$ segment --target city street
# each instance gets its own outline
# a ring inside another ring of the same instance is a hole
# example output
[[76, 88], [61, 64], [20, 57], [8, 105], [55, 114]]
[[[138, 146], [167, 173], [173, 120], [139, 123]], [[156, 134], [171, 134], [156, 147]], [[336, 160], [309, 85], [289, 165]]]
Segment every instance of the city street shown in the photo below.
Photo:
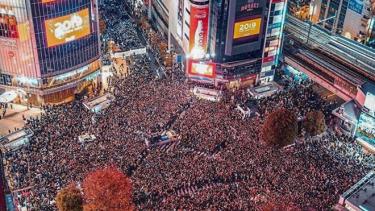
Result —
[[[0, 136], [2, 136], [8, 134], [10, 129], [10, 131], [14, 131], [16, 127], [18, 129], [22, 128], [25, 124], [25, 122], [24, 117], [25, 119], [34, 118], [39, 118], [42, 112], [40, 108], [34, 108], [36, 107], [30, 108], [28, 110], [27, 106], [16, 104], [12, 104], [12, 108], [11, 110], [10, 105], [7, 110], [5, 116], [0, 119]], [[4, 109], [0, 109], [0, 114], [2, 114], [3, 110]]]

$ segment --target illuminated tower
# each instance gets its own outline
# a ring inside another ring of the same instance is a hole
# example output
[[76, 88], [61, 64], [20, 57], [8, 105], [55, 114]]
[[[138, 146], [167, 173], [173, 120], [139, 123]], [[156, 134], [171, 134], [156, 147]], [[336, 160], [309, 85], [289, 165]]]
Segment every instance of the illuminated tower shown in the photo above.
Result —
[[99, 49], [98, 15], [97, 0], [0, 0], [0, 89], [15, 92], [20, 96], [15, 101], [34, 104], [49, 103], [59, 103], [72, 100], [78, 94], [96, 82], [100, 70]]

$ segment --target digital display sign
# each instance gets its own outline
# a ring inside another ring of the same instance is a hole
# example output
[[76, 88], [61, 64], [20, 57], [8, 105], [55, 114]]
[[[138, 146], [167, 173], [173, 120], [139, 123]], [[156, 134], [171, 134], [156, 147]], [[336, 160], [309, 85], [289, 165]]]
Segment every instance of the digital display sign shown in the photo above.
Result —
[[209, 63], [203, 63], [190, 60], [188, 64], [188, 73], [191, 75], [200, 76], [210, 78], [215, 78], [216, 76], [216, 65], [213, 63], [207, 62]]
[[191, 73], [194, 74], [208, 76], [213, 76], [213, 66], [205, 64], [196, 63], [192, 63], [192, 66]]
[[252, 16], [261, 16], [265, 5], [264, 6], [265, 1], [263, 0], [237, 0], [236, 3], [235, 11], [236, 11], [235, 17], [236, 21], [241, 20], [245, 20]]
[[67, 15], [51, 19], [45, 21], [46, 36], [47, 46], [51, 47], [63, 44], [85, 37], [91, 33], [90, 25], [89, 8]]
[[235, 23], [234, 30], [234, 34], [233, 38], [236, 39], [250, 36], [257, 35], [260, 33], [261, 23], [262, 18], [259, 18], [255, 19], [243, 21], [242, 21]]
[[238, 0], [236, 1], [230, 1], [228, 7], [228, 16], [227, 31], [226, 40], [225, 55], [232, 56], [247, 53], [247, 54], [252, 53], [255, 55], [259, 52], [262, 47], [265, 28], [266, 14], [265, 10], [269, 1], [261, 0]]
[[47, 3], [54, 2], [56, 0], [42, 0], [42, 3]]

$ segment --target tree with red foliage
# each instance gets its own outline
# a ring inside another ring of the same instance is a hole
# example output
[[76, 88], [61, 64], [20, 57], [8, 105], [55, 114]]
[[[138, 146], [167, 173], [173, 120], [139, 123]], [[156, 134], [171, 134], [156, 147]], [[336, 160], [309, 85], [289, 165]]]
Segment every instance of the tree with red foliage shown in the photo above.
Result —
[[84, 210], [92, 211], [96, 210], [105, 211], [122, 211], [133, 210], [132, 199], [131, 193], [132, 189], [131, 181], [120, 171], [114, 167], [108, 167], [106, 168], [97, 170], [90, 173], [87, 176], [84, 180], [83, 183], [84, 198], [86, 203], [84, 206]]
[[298, 132], [298, 127], [296, 115], [291, 111], [284, 108], [276, 110], [269, 114], [266, 119], [263, 125], [261, 133], [262, 138], [269, 146], [280, 148], [292, 144], [296, 137]]

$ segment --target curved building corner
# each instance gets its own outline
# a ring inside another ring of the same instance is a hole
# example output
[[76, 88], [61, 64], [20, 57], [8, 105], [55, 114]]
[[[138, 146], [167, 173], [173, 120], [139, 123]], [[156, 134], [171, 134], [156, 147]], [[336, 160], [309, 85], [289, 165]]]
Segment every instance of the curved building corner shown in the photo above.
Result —
[[92, 86], [97, 83], [100, 75], [100, 46], [99, 39], [97, 0], [67, 0], [63, 1], [51, 0], [0, 0], [0, 17], [1, 21], [0, 34], [0, 90], [17, 92], [18, 97], [14, 100], [20, 103], [25, 103], [37, 105], [44, 104], [57, 104], [72, 101], [78, 93], [90, 91]]

